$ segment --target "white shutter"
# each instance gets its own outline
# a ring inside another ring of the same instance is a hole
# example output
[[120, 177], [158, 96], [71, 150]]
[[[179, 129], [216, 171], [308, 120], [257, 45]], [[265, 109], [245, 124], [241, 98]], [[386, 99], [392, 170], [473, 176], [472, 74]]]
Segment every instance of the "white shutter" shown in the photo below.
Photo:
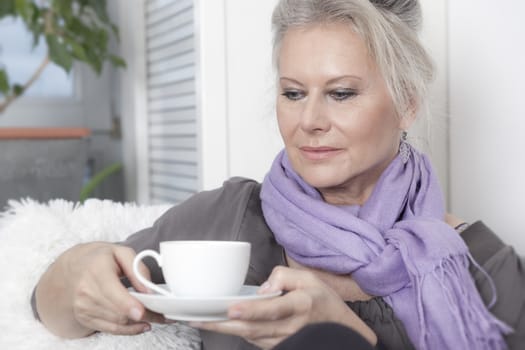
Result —
[[194, 8], [192, 0], [147, 0], [145, 13], [146, 55], [147, 66], [146, 77], [148, 128], [149, 199], [151, 203], [167, 202], [178, 203], [186, 199], [198, 190], [198, 167], [195, 77], [195, 61]]

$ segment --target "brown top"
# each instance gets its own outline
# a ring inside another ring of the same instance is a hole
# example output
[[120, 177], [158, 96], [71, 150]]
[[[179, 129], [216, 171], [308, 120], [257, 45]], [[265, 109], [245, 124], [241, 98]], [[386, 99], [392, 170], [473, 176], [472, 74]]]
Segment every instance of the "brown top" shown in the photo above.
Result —
[[11, 139], [73, 139], [84, 138], [90, 136], [92, 130], [85, 128], [0, 128], [0, 140]]

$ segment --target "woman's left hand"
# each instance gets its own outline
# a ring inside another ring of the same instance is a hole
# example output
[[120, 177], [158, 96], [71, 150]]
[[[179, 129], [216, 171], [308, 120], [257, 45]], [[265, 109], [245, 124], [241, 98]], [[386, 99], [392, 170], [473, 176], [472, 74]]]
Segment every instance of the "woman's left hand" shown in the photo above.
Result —
[[298, 270], [280, 266], [274, 269], [268, 280], [261, 286], [260, 293], [267, 293], [281, 290], [287, 292], [282, 296], [270, 299], [242, 302], [230, 307], [228, 314], [230, 320], [221, 322], [193, 323], [189, 325], [202, 329], [239, 336], [263, 349], [270, 349], [289, 336], [295, 333], [307, 324], [319, 322], [333, 322], [345, 325], [353, 329], [365, 337], [371, 344], [375, 345], [377, 341], [376, 335], [343, 301], [338, 294], [326, 285], [311, 272]]

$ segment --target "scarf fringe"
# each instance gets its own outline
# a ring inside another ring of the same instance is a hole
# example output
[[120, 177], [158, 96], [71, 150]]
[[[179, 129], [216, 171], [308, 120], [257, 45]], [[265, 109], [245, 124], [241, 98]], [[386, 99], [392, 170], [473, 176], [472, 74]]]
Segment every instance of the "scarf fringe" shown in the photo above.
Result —
[[[428, 288], [427, 283], [433, 284], [431, 278], [438, 283], [443, 293], [444, 307], [447, 307], [453, 318], [457, 332], [455, 343], [449, 346], [458, 346], [457, 341], [461, 340], [461, 349], [491, 350], [508, 349], [502, 335], [511, 333], [512, 329], [507, 325], [496, 318], [488, 311], [477, 291], [473, 280], [468, 271], [469, 256], [454, 256], [453, 257], [443, 258], [432, 273], [420, 275], [410, 267], [410, 273], [417, 302], [418, 322], [420, 329], [417, 349], [431, 349], [430, 329], [438, 319], [432, 317], [426, 307], [422, 291], [424, 287]], [[444, 329], [448, 325], [441, 325]]]

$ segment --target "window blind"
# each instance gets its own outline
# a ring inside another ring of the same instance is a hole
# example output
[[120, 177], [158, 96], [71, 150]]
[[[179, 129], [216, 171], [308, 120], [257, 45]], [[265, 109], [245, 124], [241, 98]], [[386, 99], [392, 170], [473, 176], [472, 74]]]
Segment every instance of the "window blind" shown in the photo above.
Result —
[[195, 82], [195, 58], [194, 9], [193, 0], [147, 0], [145, 16], [146, 29], [147, 97], [149, 162], [150, 202], [155, 203], [167, 202], [176, 204], [186, 199], [198, 190], [198, 163]]

